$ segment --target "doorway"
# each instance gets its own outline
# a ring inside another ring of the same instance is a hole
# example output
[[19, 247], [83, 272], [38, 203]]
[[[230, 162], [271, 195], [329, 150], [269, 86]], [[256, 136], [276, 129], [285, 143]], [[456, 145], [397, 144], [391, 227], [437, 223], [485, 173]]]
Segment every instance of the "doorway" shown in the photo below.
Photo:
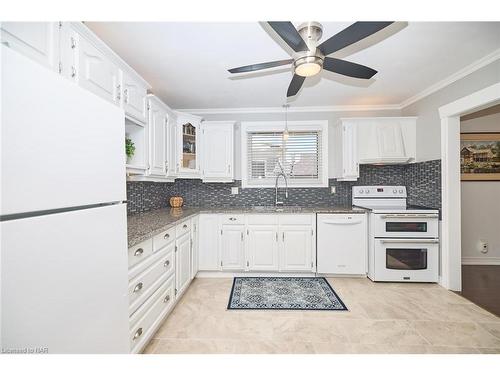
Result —
[[500, 105], [496, 105], [460, 117], [461, 140], [460, 145], [461, 171], [461, 195], [462, 295], [466, 298], [500, 317], [500, 139]]

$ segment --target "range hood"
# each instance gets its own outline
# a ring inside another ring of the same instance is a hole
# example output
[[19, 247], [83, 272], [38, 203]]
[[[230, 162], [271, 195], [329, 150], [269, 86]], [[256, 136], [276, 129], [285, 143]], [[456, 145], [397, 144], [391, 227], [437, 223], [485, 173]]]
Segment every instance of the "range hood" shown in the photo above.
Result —
[[415, 130], [416, 118], [386, 117], [380, 118], [372, 118], [366, 121], [358, 121], [358, 152], [360, 164], [378, 164], [382, 165], [389, 164], [406, 164], [415, 161]]

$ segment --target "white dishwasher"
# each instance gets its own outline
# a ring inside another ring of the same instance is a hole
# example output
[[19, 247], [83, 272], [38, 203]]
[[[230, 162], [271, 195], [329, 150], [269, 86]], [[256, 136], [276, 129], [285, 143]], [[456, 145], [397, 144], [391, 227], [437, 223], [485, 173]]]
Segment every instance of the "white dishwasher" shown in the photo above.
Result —
[[367, 255], [368, 251], [367, 244], [367, 217], [366, 213], [360, 213], [338, 214], [333, 213], [331, 214], [317, 214], [317, 273], [324, 274], [335, 274], [366, 275], [367, 269]]

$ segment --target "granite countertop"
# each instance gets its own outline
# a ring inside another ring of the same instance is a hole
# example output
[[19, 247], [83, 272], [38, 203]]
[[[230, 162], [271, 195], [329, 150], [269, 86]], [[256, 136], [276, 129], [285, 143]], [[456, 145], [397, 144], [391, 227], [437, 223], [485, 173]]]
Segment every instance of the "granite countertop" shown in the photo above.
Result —
[[363, 213], [369, 211], [363, 208], [348, 206], [303, 207], [289, 206], [281, 207], [277, 208], [272, 206], [258, 206], [254, 207], [223, 207], [219, 208], [213, 207], [186, 207], [178, 209], [168, 208], [154, 210], [143, 213], [130, 215], [127, 217], [128, 235], [128, 246], [131, 247], [168, 229], [182, 221], [201, 213], [226, 213], [231, 214], [244, 213], [253, 213], [257, 214], [262, 213]]

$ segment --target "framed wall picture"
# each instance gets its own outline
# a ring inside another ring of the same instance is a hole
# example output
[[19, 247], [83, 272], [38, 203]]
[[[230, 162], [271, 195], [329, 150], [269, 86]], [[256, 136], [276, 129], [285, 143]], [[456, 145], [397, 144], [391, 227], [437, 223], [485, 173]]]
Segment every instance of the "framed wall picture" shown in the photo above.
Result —
[[460, 155], [461, 165], [461, 181], [500, 181], [500, 132], [497, 133], [461, 133], [461, 140]]

